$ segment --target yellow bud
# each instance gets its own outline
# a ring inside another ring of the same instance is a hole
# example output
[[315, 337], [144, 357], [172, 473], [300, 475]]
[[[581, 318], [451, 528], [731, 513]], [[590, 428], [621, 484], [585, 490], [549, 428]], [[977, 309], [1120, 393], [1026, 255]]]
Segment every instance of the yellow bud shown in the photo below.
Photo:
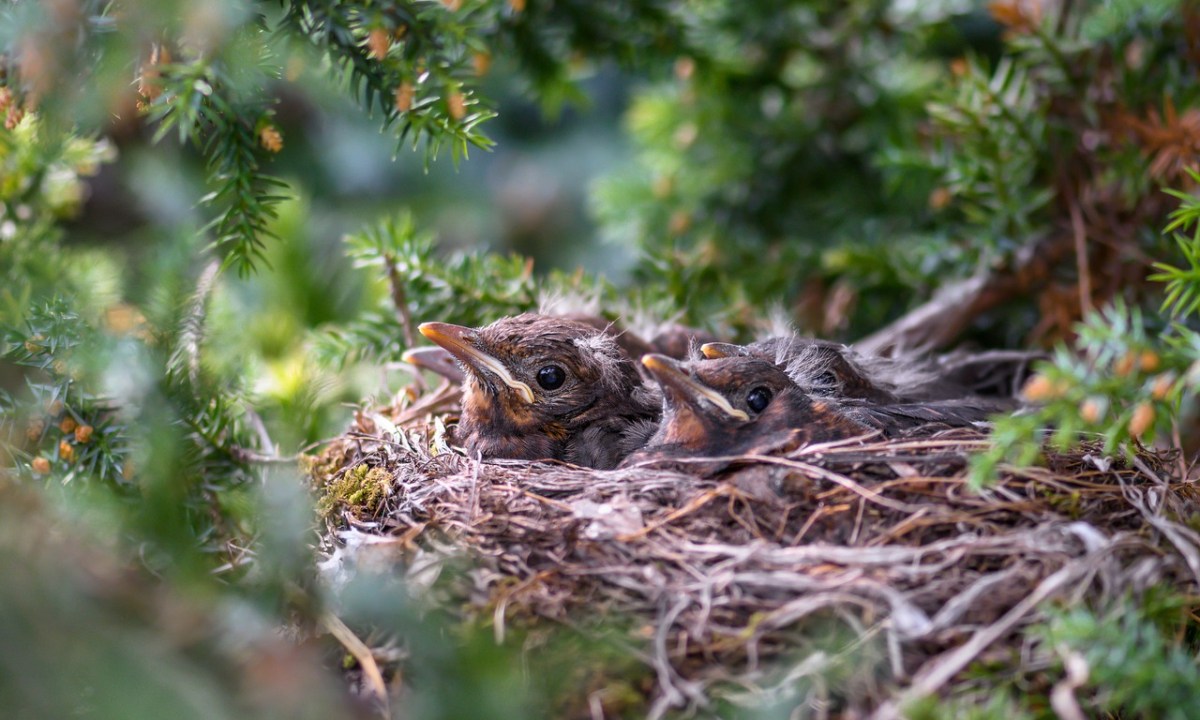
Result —
[[74, 449], [67, 439], [64, 439], [60, 441], [58, 449], [60, 458], [67, 462], [71, 462], [74, 458]]
[[1147, 372], [1154, 372], [1160, 367], [1160, 358], [1153, 350], [1144, 350], [1139, 357], [1139, 366], [1142, 371]]
[[1113, 366], [1113, 370], [1116, 375], [1122, 377], [1127, 376], [1133, 369], [1137, 360], [1134, 355], [1131, 353], [1123, 356], [1116, 361]]
[[678, 210], [672, 214], [669, 220], [668, 229], [671, 235], [681, 235], [688, 231], [692, 224], [692, 219], [690, 214], [683, 210]]
[[952, 193], [947, 187], [937, 187], [931, 193], [928, 200], [928, 204], [931, 210], [941, 210], [948, 206], [951, 202], [952, 198]]
[[457, 121], [462, 119], [466, 115], [465, 100], [462, 94], [456, 91], [451, 91], [447, 96], [446, 100], [447, 104], [447, 111], [452, 118]]
[[367, 46], [372, 57], [377, 60], [383, 60], [387, 55], [391, 45], [391, 39], [388, 32], [382, 28], [375, 28], [370, 31], [367, 41]]
[[1174, 385], [1175, 377], [1173, 373], [1168, 372], [1157, 376], [1154, 381], [1151, 391], [1152, 397], [1157, 400], [1163, 400], [1171, 391]]
[[682, 81], [688, 81], [694, 74], [696, 66], [694, 59], [690, 57], [685, 56], [677, 59], [674, 65], [674, 72], [677, 78]]
[[1103, 418], [1103, 408], [1101, 402], [1089, 397], [1081, 406], [1080, 411], [1080, 417], [1086, 422], [1090, 424], [1096, 424]]
[[35, 473], [42, 474], [46, 474], [50, 472], [51, 464], [47, 458], [39, 456], [32, 461], [32, 468]]
[[492, 60], [490, 54], [483, 52], [477, 52], [472, 57], [473, 68], [477, 76], [483, 76], [487, 74], [490, 68]]
[[60, 431], [64, 433], [72, 433], [75, 431], [77, 424], [73, 418], [65, 416], [59, 424]]
[[395, 92], [395, 107], [398, 112], [406, 112], [411, 109], [414, 96], [414, 86], [409, 82], [405, 81], [398, 86]]
[[76, 441], [80, 443], [88, 443], [92, 437], [94, 429], [91, 425], [80, 425], [74, 429], [74, 436]]
[[1040, 402], [1055, 399], [1061, 395], [1060, 390], [1055, 383], [1043, 374], [1039, 374], [1030, 378], [1026, 383], [1021, 393], [1026, 400], [1034, 402]]
[[269, 152], [276, 153], [282, 151], [283, 143], [282, 137], [278, 129], [271, 125], [266, 125], [261, 130], [259, 136], [260, 145]]
[[698, 137], [698, 127], [692, 123], [686, 123], [679, 127], [673, 135], [673, 139], [676, 145], [680, 149], [686, 149], [692, 145]]
[[1149, 403], [1143, 402], [1136, 406], [1129, 423], [1129, 433], [1135, 437], [1142, 437], [1152, 426], [1155, 419], [1155, 412], [1153, 406]]

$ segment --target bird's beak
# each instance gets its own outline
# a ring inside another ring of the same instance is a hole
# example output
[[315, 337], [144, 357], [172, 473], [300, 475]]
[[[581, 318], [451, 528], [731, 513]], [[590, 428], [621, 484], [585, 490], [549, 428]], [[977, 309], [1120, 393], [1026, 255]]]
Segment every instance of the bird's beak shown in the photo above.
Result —
[[700, 349], [705, 358], [710, 359], [717, 359], [729, 357], [738, 357], [748, 355], [744, 347], [733, 343], [714, 342], [703, 344]]
[[418, 368], [430, 371], [452, 382], [461, 384], [465, 378], [453, 355], [441, 347], [421, 347], [407, 350], [401, 355], [401, 360]]
[[706, 400], [731, 417], [743, 421], [749, 421], [749, 416], [744, 411], [734, 408], [724, 396], [690, 376], [678, 362], [665, 356], [657, 354], [649, 354], [642, 357], [642, 363], [665, 389], [673, 389], [689, 402], [696, 404]]
[[535, 401], [533, 392], [527, 384], [515, 379], [504, 364], [478, 347], [478, 332], [473, 329], [445, 323], [432, 322], [421, 324], [418, 329], [424, 336], [441, 347], [468, 367], [477, 371], [490, 373], [498, 378], [527, 402], [531, 404]]

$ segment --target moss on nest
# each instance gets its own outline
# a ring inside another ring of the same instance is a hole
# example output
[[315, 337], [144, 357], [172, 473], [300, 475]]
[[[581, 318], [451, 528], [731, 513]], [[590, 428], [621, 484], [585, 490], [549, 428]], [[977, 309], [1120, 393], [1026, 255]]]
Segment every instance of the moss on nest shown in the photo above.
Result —
[[[323, 517], [329, 517], [339, 510], [345, 509], [359, 516], [372, 516], [376, 514], [391, 491], [393, 476], [387, 469], [380, 467], [371, 467], [363, 463], [350, 468], [322, 475], [312, 475], [323, 492], [316, 504], [318, 513]], [[312, 466], [312, 471], [319, 471], [320, 463]]]

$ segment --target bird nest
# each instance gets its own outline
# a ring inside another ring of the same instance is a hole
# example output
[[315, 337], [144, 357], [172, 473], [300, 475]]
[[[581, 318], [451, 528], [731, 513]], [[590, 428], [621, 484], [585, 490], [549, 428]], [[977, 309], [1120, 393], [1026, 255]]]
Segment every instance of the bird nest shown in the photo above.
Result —
[[[471, 580], [453, 608], [487, 620], [500, 640], [513, 622], [585, 628], [597, 617], [628, 619], [620, 646], [645, 667], [637, 709], [652, 716], [736, 704], [784, 703], [822, 713], [849, 710], [891, 718], [917, 697], [973, 690], [969, 667], [998, 662], [1011, 676], [1036, 663], [1019, 631], [1041, 618], [1048, 599], [1097, 607], [1161, 583], [1195, 594], [1200, 587], [1200, 534], [1196, 530], [1197, 491], [1175, 455], [1142, 449], [1130, 460], [1106, 457], [1091, 444], [1067, 452], [1047, 451], [1037, 467], [1001, 467], [994, 483], [976, 491], [968, 485], [968, 458], [989, 445], [986, 434], [960, 429], [900, 441], [863, 439], [801, 447], [785, 455], [693, 459], [603, 471], [550, 462], [475, 461], [450, 445], [446, 431], [458, 398], [452, 387], [417, 396], [411, 392], [393, 406], [359, 412], [351, 429], [331, 443], [311, 465], [326, 521], [323, 542], [332, 578], [362, 564], [365, 550], [400, 559], [399, 570], [414, 576], [452, 558]], [[568, 702], [569, 714], [598, 716], [629, 711], [630, 695], [593, 678]], [[1070, 686], [1063, 695], [1055, 687], [1056, 702], [1072, 702]]]

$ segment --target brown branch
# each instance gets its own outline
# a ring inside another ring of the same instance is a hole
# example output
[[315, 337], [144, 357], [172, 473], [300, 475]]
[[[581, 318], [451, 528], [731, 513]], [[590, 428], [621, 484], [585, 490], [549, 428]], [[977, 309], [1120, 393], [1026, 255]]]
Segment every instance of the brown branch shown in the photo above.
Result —
[[884, 355], [931, 351], [949, 346], [980, 315], [1030, 291], [1038, 284], [1044, 282], [1072, 248], [1072, 235], [1057, 233], [1028, 244], [1017, 251], [1010, 263], [945, 287], [931, 299], [880, 330], [855, 343], [855, 348], [866, 353]]
[[395, 258], [389, 254], [385, 256], [385, 261], [392, 301], [403, 331], [406, 348], [411, 348], [416, 346], [415, 331], [410, 310], [408, 306], [404, 285], [396, 265]]
[[1080, 312], [1085, 315], [1091, 312], [1093, 308], [1091, 300], [1092, 296], [1090, 270], [1086, 242], [1086, 230], [1078, 201], [1072, 197], [1069, 202], [1069, 207], [1077, 269], [1079, 280], [1078, 286], [1080, 301]]

